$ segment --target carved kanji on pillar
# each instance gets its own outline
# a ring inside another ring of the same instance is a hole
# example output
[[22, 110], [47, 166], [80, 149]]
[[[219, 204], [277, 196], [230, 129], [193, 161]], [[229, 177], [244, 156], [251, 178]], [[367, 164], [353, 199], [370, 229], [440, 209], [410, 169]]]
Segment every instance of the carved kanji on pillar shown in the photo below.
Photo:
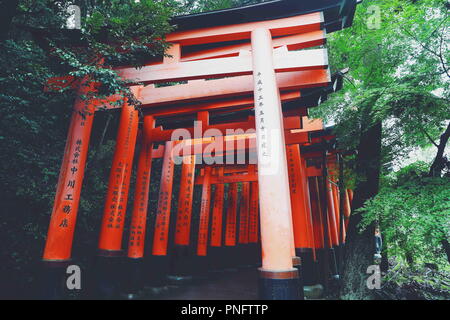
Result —
[[225, 184], [216, 184], [215, 187], [214, 201], [212, 217], [211, 236], [210, 246], [215, 247], [220, 247], [222, 244], [222, 222], [223, 218], [224, 196], [224, 192]]
[[94, 91], [94, 84], [90, 83], [86, 79], [79, 82], [78, 92], [78, 96], [75, 101], [60, 172], [57, 189], [43, 256], [43, 259], [53, 261], [70, 259], [76, 220], [88, 149], [95, 108], [90, 101], [82, 101], [81, 96], [87, 96], [90, 92]]
[[190, 239], [191, 216], [192, 212], [192, 203], [194, 186], [195, 164], [196, 156], [185, 156], [183, 158], [180, 187], [180, 191], [178, 201], [178, 206], [175, 236], [175, 245], [189, 245]]
[[226, 221], [225, 242], [225, 246], [236, 246], [236, 225], [237, 203], [237, 196], [238, 192], [236, 183], [229, 184], [228, 197], [227, 201], [228, 205]]
[[209, 218], [210, 210], [210, 202], [211, 186], [210, 181], [211, 167], [205, 167], [204, 178], [202, 188], [202, 194], [200, 210], [200, 215], [198, 236], [197, 251], [197, 255], [202, 256], [206, 256], [207, 252], [208, 236]]
[[[144, 255], [144, 249], [146, 229], [147, 215], [149, 196], [150, 180], [152, 164], [152, 156], [153, 144], [150, 136], [143, 134], [141, 148], [140, 152], [136, 177], [136, 183], [134, 201], [130, 230], [128, 246], [128, 257], [133, 258], [142, 258]], [[143, 132], [154, 127], [155, 119], [151, 116], [146, 116], [144, 119], [144, 125]]]
[[174, 165], [172, 155], [173, 141], [168, 141], [165, 145], [163, 164], [161, 174], [161, 179], [156, 217], [155, 227], [153, 241], [153, 255], [166, 255], [167, 251], [171, 206]]
[[113, 160], [110, 175], [101, 228], [99, 242], [99, 249], [106, 253], [122, 250], [122, 238], [127, 205], [129, 186], [130, 180], [138, 127], [138, 112], [134, 106], [125, 103], [122, 108], [119, 127]]

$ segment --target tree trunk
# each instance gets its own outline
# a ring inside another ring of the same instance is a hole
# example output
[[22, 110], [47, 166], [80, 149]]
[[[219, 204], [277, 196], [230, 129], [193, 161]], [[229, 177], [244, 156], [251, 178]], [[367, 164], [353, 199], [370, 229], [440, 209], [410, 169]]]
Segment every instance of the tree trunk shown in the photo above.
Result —
[[[441, 134], [439, 145], [436, 147], [438, 148], [436, 156], [432, 164], [428, 175], [431, 177], [441, 177], [442, 170], [446, 167], [446, 160], [444, 157], [444, 152], [448, 141], [450, 137], [450, 122], [446, 129], [442, 135]], [[450, 263], [450, 245], [447, 239], [441, 240], [441, 243], [444, 251], [447, 257], [448, 262]]]
[[445, 165], [444, 153], [446, 145], [450, 137], [450, 123], [449, 123], [445, 131], [441, 136], [440, 138], [440, 142], [437, 148], [438, 148], [436, 156], [430, 168], [429, 175], [431, 177], [440, 177], [441, 175], [442, 170], [444, 169]]
[[[343, 285], [341, 289], [341, 297], [344, 299], [371, 299], [374, 297], [371, 291], [367, 287], [366, 281], [369, 276], [367, 273], [367, 267], [373, 264], [374, 244], [374, 224], [361, 233], [358, 232], [358, 225], [362, 218], [362, 214], [353, 212], [355, 210], [362, 207], [365, 201], [373, 197], [378, 193], [380, 168], [381, 164], [381, 145], [382, 123], [378, 122], [369, 127], [367, 130], [362, 132], [358, 148], [358, 153], [356, 162], [357, 184], [352, 203], [352, 215], [350, 217], [347, 233], [346, 246], [343, 273]], [[368, 121], [370, 121], [370, 115], [367, 115]]]
[[445, 239], [441, 241], [442, 246], [445, 253], [446, 253], [448, 262], [450, 263], [450, 244], [448, 240], [446, 239]]

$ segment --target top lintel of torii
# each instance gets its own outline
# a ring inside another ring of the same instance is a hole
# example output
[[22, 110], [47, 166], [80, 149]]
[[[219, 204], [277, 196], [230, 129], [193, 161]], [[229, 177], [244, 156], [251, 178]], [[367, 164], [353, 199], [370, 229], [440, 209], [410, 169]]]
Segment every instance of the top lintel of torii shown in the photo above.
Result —
[[[164, 57], [163, 61], [146, 65], [141, 68], [128, 67], [116, 69], [121, 77], [131, 82], [141, 82], [146, 84], [168, 82], [248, 75], [252, 74], [252, 63], [250, 37], [252, 31], [261, 28], [270, 30], [273, 36], [280, 36], [273, 41], [274, 51], [274, 67], [276, 72], [303, 71], [309, 70], [326, 69], [328, 65], [326, 50], [320, 49], [301, 51], [289, 51], [320, 45], [325, 42], [325, 32], [322, 28], [324, 15], [320, 12], [305, 15], [266, 21], [255, 22], [171, 33], [166, 38], [172, 45], [166, 53], [169, 57]], [[207, 43], [219, 43], [224, 45], [214, 48], [209, 48], [197, 50], [184, 55], [185, 46], [204, 44]], [[235, 41], [243, 39], [243, 43], [228, 45], [229, 41]]]
[[171, 21], [179, 26], [176, 31], [167, 35], [166, 40], [173, 45], [166, 52], [169, 56], [160, 61], [151, 63], [139, 69], [131, 67], [122, 67], [117, 69], [122, 77], [132, 82], [140, 82], [145, 84], [202, 79], [209, 79], [252, 74], [250, 38], [252, 31], [263, 28], [270, 31], [273, 39], [274, 55], [274, 67], [276, 72], [283, 72], [325, 69], [329, 66], [325, 49], [290, 52], [290, 51], [313, 47], [324, 44], [327, 33], [347, 26], [353, 15], [356, 0], [325, 0], [305, 1], [279, 0], [255, 5], [177, 17]]
[[311, 13], [323, 12], [324, 28], [330, 33], [350, 26], [352, 22], [356, 6], [362, 0], [272, 0], [250, 5], [226, 9], [174, 17], [170, 23], [177, 26], [177, 33], [201, 29], [205, 30], [209, 28], [213, 28], [234, 25], [242, 25], [247, 23], [268, 21], [297, 16], [304, 16]]

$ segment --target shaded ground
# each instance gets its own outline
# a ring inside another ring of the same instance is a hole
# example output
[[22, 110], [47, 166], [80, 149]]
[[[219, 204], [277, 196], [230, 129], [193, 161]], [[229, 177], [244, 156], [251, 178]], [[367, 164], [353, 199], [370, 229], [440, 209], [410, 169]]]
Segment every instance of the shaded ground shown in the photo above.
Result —
[[161, 288], [148, 290], [139, 298], [144, 299], [160, 299], [183, 300], [257, 300], [257, 268], [241, 268], [230, 271], [218, 272], [209, 276], [207, 279], [193, 281], [192, 283], [188, 283], [177, 285], [169, 285]]

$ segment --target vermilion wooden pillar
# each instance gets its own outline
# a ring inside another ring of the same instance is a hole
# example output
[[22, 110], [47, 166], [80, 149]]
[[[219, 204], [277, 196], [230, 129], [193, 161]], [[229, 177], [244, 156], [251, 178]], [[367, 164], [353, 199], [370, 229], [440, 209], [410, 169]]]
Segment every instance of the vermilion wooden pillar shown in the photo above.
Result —
[[336, 217], [335, 209], [335, 205], [333, 196], [332, 185], [329, 179], [326, 179], [327, 204], [328, 222], [329, 228], [330, 242], [333, 248], [339, 245], [338, 233]]
[[158, 207], [156, 217], [153, 241], [153, 249], [152, 251], [153, 255], [162, 256], [167, 256], [167, 251], [169, 230], [171, 209], [172, 189], [173, 183], [174, 163], [172, 157], [173, 142], [168, 140], [165, 144], [164, 156], [161, 174], [161, 179], [158, 202]]
[[227, 201], [227, 205], [225, 225], [224, 254], [224, 267], [235, 267], [238, 263], [236, 255], [237, 229], [237, 220], [238, 198], [238, 187], [237, 183], [228, 183]]
[[290, 182], [291, 200], [293, 215], [293, 220], [295, 240], [295, 246], [299, 249], [312, 249], [312, 224], [309, 206], [309, 196], [307, 192], [308, 191], [306, 169], [305, 164], [302, 164], [299, 145], [290, 145], [287, 147], [289, 174]]
[[87, 79], [79, 82], [78, 93], [74, 105], [63, 157], [54, 203], [43, 256], [43, 261], [61, 262], [70, 260], [73, 239], [80, 196], [89, 144], [95, 109], [93, 105], [81, 99], [81, 95], [87, 95], [89, 92], [94, 90], [93, 85], [86, 86]]
[[338, 166], [339, 156], [337, 153], [329, 162], [330, 173], [329, 178], [330, 180], [331, 194], [333, 201], [333, 205], [334, 209], [335, 217], [337, 244], [334, 248], [337, 266], [336, 267], [337, 269], [335, 277], [337, 279], [336, 275], [340, 275], [342, 270], [343, 250], [343, 224], [341, 220], [341, 212], [339, 194], [339, 188], [340, 182], [337, 180], [342, 178], [339, 174], [339, 168]]
[[212, 219], [211, 235], [210, 244], [211, 247], [222, 247], [222, 228], [224, 199], [224, 192], [225, 184], [216, 184], [215, 187], [214, 202], [213, 206]]
[[311, 273], [313, 269], [313, 256], [311, 244], [311, 234], [310, 225], [311, 223], [310, 214], [305, 204], [306, 200], [305, 184], [303, 180], [305, 177], [305, 173], [302, 168], [300, 154], [300, 149], [299, 145], [287, 145], [287, 154], [289, 174], [290, 190], [291, 196], [292, 216], [294, 233], [295, 245], [297, 254], [301, 259], [302, 264], [304, 267], [301, 271], [305, 273], [307, 279], [304, 279], [305, 275], [300, 274], [300, 279], [302, 279], [304, 283], [308, 283], [312, 282], [312, 277]]
[[249, 206], [248, 231], [248, 257], [249, 264], [253, 264], [260, 265], [261, 261], [261, 256], [260, 254], [261, 250], [259, 240], [259, 209], [258, 186], [258, 182], [250, 182]]
[[111, 169], [102, 222], [99, 241], [99, 252], [101, 256], [116, 256], [121, 255], [122, 249], [122, 238], [128, 197], [129, 185], [130, 180], [138, 127], [138, 121], [139, 119], [138, 112], [134, 106], [125, 103], [122, 108], [113, 161]]
[[308, 236], [308, 245], [311, 249], [312, 247], [313, 257], [315, 261], [315, 249], [314, 238], [313, 225], [312, 214], [310, 194], [310, 186], [307, 172], [307, 168], [306, 159], [301, 156], [300, 161], [300, 168], [301, 168], [300, 172], [304, 193], [304, 205], [306, 214], [306, 218], [307, 228], [306, 228]]
[[339, 234], [340, 236], [340, 206], [339, 202], [338, 177], [338, 170], [336, 161], [338, 156], [336, 154], [333, 158], [328, 161], [327, 165], [329, 169], [329, 179], [332, 197], [333, 201], [333, 205], [335, 216], [336, 228], [338, 236], [339, 242], [338, 246], [340, 243]]
[[[211, 230], [210, 247], [209, 254], [211, 258], [211, 266], [213, 270], [222, 269], [220, 268], [226, 264], [226, 257], [224, 249], [222, 246], [223, 220], [224, 200], [224, 195], [225, 185], [223, 183], [215, 184], [214, 202], [212, 212]], [[218, 175], [223, 177], [223, 167], [217, 169]]]
[[310, 185], [310, 194], [311, 208], [313, 223], [313, 232], [315, 249], [316, 259], [316, 282], [324, 286], [328, 276], [325, 272], [325, 265], [328, 261], [324, 261], [326, 256], [326, 249], [324, 223], [323, 209], [322, 207], [320, 189], [319, 177], [312, 177], [309, 179]]
[[[336, 181], [332, 180], [331, 186], [332, 192], [333, 202], [335, 210], [335, 218], [337, 226], [338, 239], [341, 233], [340, 226], [340, 215], [339, 192], [338, 188], [336, 184]], [[339, 241], [339, 245], [341, 243], [340, 239]]]
[[259, 230], [258, 232], [259, 221], [258, 217], [259, 207], [258, 186], [258, 182], [251, 182], [250, 187], [250, 198], [249, 221], [249, 243], [258, 243], [259, 238], [258, 235]]
[[146, 134], [147, 130], [154, 128], [155, 122], [154, 118], [151, 116], [144, 116], [144, 122], [142, 140], [142, 144], [139, 156], [137, 171], [133, 210], [131, 220], [128, 247], [128, 258], [139, 259], [144, 257], [144, 251], [147, 215], [149, 196], [150, 181], [152, 162], [152, 155], [153, 143], [151, 140], [151, 136]]
[[184, 246], [188, 246], [190, 242], [190, 237], [191, 217], [194, 186], [195, 165], [196, 157], [194, 156], [183, 156], [182, 170], [180, 180], [180, 191], [178, 201], [177, 219], [176, 223], [175, 240], [175, 245]]
[[248, 235], [249, 219], [250, 193], [250, 182], [242, 182], [241, 187], [241, 193], [239, 207], [239, 236], [238, 240], [239, 246], [235, 249], [237, 249], [236, 256], [239, 257], [239, 264], [245, 265], [249, 265], [251, 260], [251, 253], [250, 255], [251, 247], [248, 245], [249, 241]]
[[321, 212], [321, 207], [319, 195], [319, 186], [317, 177], [309, 177], [310, 193], [310, 201], [312, 217], [313, 229], [314, 245], [316, 252], [319, 250], [323, 250], [324, 246], [323, 224], [322, 221], [323, 220]]
[[261, 299], [298, 299], [300, 294], [299, 289], [298, 270], [293, 267], [292, 261], [293, 237], [288, 175], [286, 161], [284, 134], [280, 96], [276, 81], [274, 69], [272, 37], [270, 31], [266, 29], [254, 29], [251, 34], [256, 127], [258, 158], [258, 183], [259, 181], [262, 256], [262, 266], [260, 270], [259, 293]]
[[237, 196], [238, 192], [236, 183], [230, 183], [228, 191], [228, 204], [226, 220], [225, 239], [225, 246], [236, 246], [236, 225], [237, 203]]
[[[343, 247], [345, 244], [346, 233], [345, 222], [345, 203], [346, 193], [344, 185], [344, 160], [342, 155], [338, 153], [337, 155], [338, 167], [339, 168], [338, 175], [339, 176], [338, 181], [339, 208], [340, 216], [339, 222], [340, 228], [340, 242]], [[340, 260], [343, 261], [343, 248], [340, 253], [341, 253]]]
[[348, 189], [349, 197], [350, 205], [352, 203], [353, 199], [353, 191], [354, 190]]
[[149, 197], [150, 180], [152, 164], [152, 154], [153, 144], [151, 135], [146, 133], [154, 128], [155, 122], [153, 116], [145, 116], [143, 125], [140, 151], [138, 159], [133, 208], [129, 232], [128, 249], [128, 259], [127, 268], [128, 266], [125, 289], [130, 297], [141, 288], [143, 284], [144, 270], [143, 264], [145, 240], [146, 236], [147, 213]]
[[329, 230], [328, 234], [330, 238], [330, 245], [329, 249], [330, 255], [330, 265], [333, 279], [338, 281], [339, 277], [338, 263], [337, 256], [337, 249], [339, 246], [339, 236], [336, 218], [335, 207], [332, 190], [332, 185], [328, 177], [325, 177], [326, 181], [327, 205], [327, 218], [328, 230]]
[[202, 194], [200, 211], [199, 228], [198, 234], [197, 253], [198, 256], [207, 256], [208, 233], [209, 221], [210, 207], [210, 203], [211, 185], [210, 183], [211, 167], [208, 166], [204, 168], [204, 178], [202, 188]]
[[195, 155], [188, 155], [183, 157], [182, 167], [181, 171], [180, 184], [176, 222], [175, 231], [175, 235], [173, 251], [170, 258], [171, 264], [170, 269], [171, 278], [175, 280], [185, 280], [190, 279], [192, 272], [192, 257], [190, 249], [190, 237], [192, 210], [192, 203], [193, 199], [196, 158]]
[[242, 185], [242, 189], [240, 201], [239, 220], [239, 244], [248, 244], [248, 232], [249, 204], [249, 194], [250, 196], [249, 182], [243, 182]]
[[350, 217], [351, 211], [351, 191], [350, 189], [346, 189], [345, 191], [344, 208], [344, 216], [345, 226], [345, 230], [347, 230], [348, 225]]

